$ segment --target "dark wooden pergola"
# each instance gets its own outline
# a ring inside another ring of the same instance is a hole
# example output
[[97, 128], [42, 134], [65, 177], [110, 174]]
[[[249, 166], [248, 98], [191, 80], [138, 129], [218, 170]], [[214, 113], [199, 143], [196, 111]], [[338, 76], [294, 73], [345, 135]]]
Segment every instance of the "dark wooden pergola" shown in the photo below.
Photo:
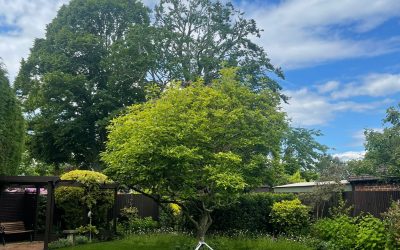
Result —
[[[44, 250], [48, 250], [48, 245], [50, 241], [51, 228], [53, 224], [54, 208], [55, 200], [54, 195], [54, 191], [56, 187], [63, 186], [73, 186], [78, 187], [83, 185], [75, 181], [60, 180], [60, 178], [55, 176], [0, 176], [0, 186], [4, 185], [5, 186], [34, 186], [36, 189], [35, 212], [34, 231], [36, 235], [37, 220], [38, 214], [38, 197], [40, 194], [40, 188], [46, 188], [47, 190], [46, 222], [45, 225], [44, 246]], [[114, 189], [114, 197], [113, 220], [113, 228], [114, 234], [116, 231], [116, 219], [117, 215], [116, 204], [117, 199], [118, 183], [104, 183], [100, 185], [100, 188], [105, 189]]]

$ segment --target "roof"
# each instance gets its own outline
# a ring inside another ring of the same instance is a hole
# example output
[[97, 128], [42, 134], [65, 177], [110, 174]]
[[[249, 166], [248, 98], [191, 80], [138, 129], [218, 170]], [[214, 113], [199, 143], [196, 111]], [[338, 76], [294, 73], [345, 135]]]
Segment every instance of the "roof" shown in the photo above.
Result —
[[382, 179], [379, 177], [368, 175], [362, 175], [360, 176], [351, 176], [348, 178], [350, 182], [357, 182], [372, 181], [376, 181]]
[[50, 182], [55, 183], [60, 180], [60, 178], [56, 176], [0, 176], [0, 183], [12, 184], [27, 185], [46, 185]]
[[[320, 185], [333, 184], [337, 183], [333, 181], [326, 181], [324, 182], [304, 182], [288, 184], [284, 185], [276, 186], [273, 188], [278, 188], [301, 187], [306, 187]], [[345, 180], [341, 180], [340, 183], [343, 184], [349, 184], [349, 181]]]
[[[274, 192], [287, 192], [292, 193], [311, 192], [314, 188], [315, 186], [320, 185], [334, 184], [337, 182], [331, 181], [325, 181], [323, 182], [305, 182], [295, 183], [277, 186], [274, 187]], [[351, 187], [349, 182], [346, 180], [341, 180], [340, 183], [345, 186], [344, 191], [351, 191]]]

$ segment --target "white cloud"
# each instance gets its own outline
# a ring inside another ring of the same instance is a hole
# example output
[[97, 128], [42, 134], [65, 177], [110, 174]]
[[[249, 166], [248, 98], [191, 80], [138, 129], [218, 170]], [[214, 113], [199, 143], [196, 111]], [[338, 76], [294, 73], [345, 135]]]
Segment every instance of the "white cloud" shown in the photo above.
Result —
[[389, 99], [385, 99], [381, 101], [361, 103], [350, 101], [337, 101], [329, 97], [310, 90], [306, 88], [301, 88], [303, 89], [292, 91], [285, 91], [285, 94], [290, 97], [289, 104], [283, 104], [284, 109], [295, 125], [306, 126], [323, 125], [334, 119], [339, 112], [363, 112], [375, 110], [387, 105], [393, 101]]
[[0, 21], [0, 26], [12, 28], [10, 32], [0, 32], [0, 55], [8, 70], [10, 78], [13, 80], [17, 73], [20, 61], [23, 57], [27, 57], [30, 47], [32, 47], [34, 39], [39, 38], [44, 36], [46, 24], [50, 22], [55, 16], [57, 11], [61, 6], [63, 4], [68, 2], [68, 0], [0, 0], [0, 17], [4, 17]]
[[364, 145], [365, 141], [365, 133], [364, 135], [365, 130], [372, 130], [376, 132], [383, 132], [383, 128], [366, 128], [359, 130], [354, 133], [353, 132], [352, 138], [352, 142], [349, 146], [357, 147], [362, 146]]
[[[0, 27], [11, 27], [10, 32], [3, 32], [0, 28], [0, 56], [7, 68], [11, 80], [13, 81], [18, 72], [21, 59], [27, 57], [29, 53], [29, 49], [33, 46], [33, 42], [35, 38], [44, 38], [46, 25], [56, 16], [58, 10], [63, 4], [67, 4], [70, 0], [0, 0]], [[145, 0], [144, 3], [149, 6], [154, 6], [157, 0]]]
[[346, 151], [348, 152], [336, 153], [338, 154], [333, 154], [333, 157], [338, 157], [340, 160], [345, 161], [353, 160], [358, 159], [362, 159], [364, 157], [365, 153], [365, 151]]
[[348, 98], [354, 96], [369, 96], [376, 97], [392, 95], [400, 92], [400, 74], [369, 74], [358, 81], [360, 82], [354, 82], [346, 84], [344, 88], [337, 90], [332, 93], [332, 97], [337, 99], [342, 98]]
[[340, 84], [338, 81], [329, 81], [324, 84], [321, 85], [317, 85], [316, 87], [319, 93], [326, 93], [331, 92], [337, 89], [339, 89], [338, 88]]
[[375, 40], [371, 39], [357, 40], [343, 34], [339, 29], [344, 30], [348, 33], [357, 34], [372, 30], [391, 18], [400, 16], [400, 0], [365, 0], [361, 1], [353, 0], [330, 1], [314, 0], [284, 0], [274, 4], [266, 5], [264, 1], [242, 1], [240, 7], [245, 10], [248, 16], [255, 19], [260, 27], [264, 30], [260, 42], [269, 54], [274, 64], [281, 66], [285, 69], [309, 66], [329, 61], [349, 58], [373, 56], [399, 49], [399, 37], [392, 37], [385, 40]]

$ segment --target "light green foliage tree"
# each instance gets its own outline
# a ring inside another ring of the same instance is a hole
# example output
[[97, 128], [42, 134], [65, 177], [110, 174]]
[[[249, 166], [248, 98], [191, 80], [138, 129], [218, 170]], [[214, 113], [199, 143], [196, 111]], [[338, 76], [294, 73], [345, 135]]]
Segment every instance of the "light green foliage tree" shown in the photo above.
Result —
[[325, 154], [328, 148], [317, 141], [315, 138], [322, 135], [320, 131], [316, 130], [311, 130], [303, 128], [297, 128], [289, 127], [286, 132], [283, 140], [282, 141], [282, 160], [285, 170], [288, 175], [292, 175], [299, 171], [301, 172], [303, 178], [307, 180], [316, 180], [318, 177], [318, 164]]
[[[211, 213], [214, 209], [235, 201], [239, 194], [248, 189], [258, 186], [268, 180], [271, 185], [277, 175], [281, 174], [277, 162], [280, 154], [279, 145], [286, 126], [284, 113], [280, 112], [278, 106], [280, 99], [278, 95], [269, 90], [265, 90], [255, 93], [237, 81], [234, 69], [222, 69], [222, 78], [213, 81], [212, 86], [205, 86], [203, 81], [199, 80], [184, 88], [180, 87], [180, 83], [173, 83], [159, 98], [140, 105], [131, 106], [126, 115], [114, 119], [109, 128], [110, 132], [106, 148], [102, 158], [108, 165], [106, 171], [110, 176], [151, 197], [161, 204], [172, 203], [180, 205], [183, 212], [196, 227], [199, 240], [203, 240], [206, 232], [212, 222]], [[195, 207], [200, 216], [196, 218], [189, 214], [188, 206]]]
[[[57, 166], [64, 163], [72, 164], [79, 167], [94, 168], [99, 168], [99, 153], [103, 148], [106, 137], [106, 125], [111, 117], [122, 108], [133, 103], [144, 101], [144, 92], [141, 88], [147, 69], [143, 61], [146, 55], [129, 58], [129, 68], [121, 61], [116, 59], [119, 55], [118, 45], [128, 39], [133, 43], [140, 41], [139, 37], [126, 36], [129, 27], [149, 24], [148, 10], [139, 2], [135, 0], [72, 0], [68, 5], [64, 5], [59, 11], [56, 18], [47, 26], [45, 39], [36, 39], [28, 59], [21, 62], [21, 68], [15, 82], [17, 92], [27, 115], [31, 137], [29, 144], [32, 157]], [[122, 75], [121, 69], [127, 70]]]
[[24, 140], [24, 120], [21, 111], [20, 105], [16, 98], [15, 94], [10, 85], [5, 70], [0, 63], [0, 175], [13, 175], [17, 174], [18, 167], [20, 163], [23, 150]]

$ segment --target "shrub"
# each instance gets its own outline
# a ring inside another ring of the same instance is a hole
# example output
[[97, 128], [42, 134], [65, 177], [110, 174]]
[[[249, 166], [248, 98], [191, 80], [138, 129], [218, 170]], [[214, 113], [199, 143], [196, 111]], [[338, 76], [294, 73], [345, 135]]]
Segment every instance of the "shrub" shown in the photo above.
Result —
[[385, 220], [388, 229], [389, 237], [389, 241], [394, 247], [399, 248], [400, 248], [400, 206], [399, 202], [393, 202], [387, 212], [382, 214]]
[[89, 243], [89, 238], [85, 236], [79, 235], [77, 237], [76, 235], [74, 242], [76, 245], [80, 245]]
[[356, 241], [358, 228], [356, 222], [357, 218], [352, 218], [348, 216], [340, 216], [333, 219], [329, 218], [321, 219], [316, 222], [312, 227], [312, 235], [317, 238], [327, 242], [330, 247], [327, 249], [353, 249], [356, 245]]
[[138, 211], [136, 207], [129, 207], [121, 209], [121, 216], [119, 220], [119, 228], [121, 233], [125, 235], [128, 235], [134, 233], [150, 232], [158, 227], [158, 225], [157, 221], [155, 221], [150, 217], [140, 218], [138, 214]]
[[387, 239], [387, 235], [385, 231], [385, 225], [383, 221], [370, 215], [365, 215], [367, 216], [362, 217], [358, 224], [357, 241], [356, 239], [357, 244], [356, 249], [385, 249]]
[[271, 214], [271, 220], [273, 224], [275, 231], [279, 233], [285, 233], [290, 234], [295, 233], [299, 233], [308, 227], [309, 223], [310, 215], [309, 217], [310, 208], [302, 204], [300, 200], [296, 198], [296, 199], [290, 201], [286, 200], [279, 202], [274, 203], [272, 207]]
[[212, 215], [213, 221], [210, 231], [229, 232], [229, 231], [272, 232], [271, 216], [270, 215], [272, 207], [274, 202], [278, 202], [284, 200], [291, 200], [296, 197], [292, 194], [261, 193], [247, 193], [239, 197], [238, 202], [231, 205], [230, 206], [215, 210]]
[[108, 190], [100, 190], [99, 185], [103, 183], [111, 183], [111, 182], [106, 175], [97, 172], [84, 170], [74, 170], [60, 176], [61, 180], [74, 180], [82, 184], [84, 187], [60, 187], [56, 189], [55, 194], [56, 205], [62, 212], [62, 220], [65, 228], [72, 229], [79, 227], [86, 218], [86, 214], [88, 210], [92, 210], [93, 218], [93, 223], [98, 225], [105, 224], [108, 210], [112, 207], [113, 201], [113, 193]]
[[49, 249], [56, 249], [61, 248], [68, 247], [73, 245], [73, 243], [67, 239], [59, 239], [59, 240], [49, 243]]
[[326, 249], [396, 249], [387, 239], [388, 234], [386, 233], [385, 222], [370, 215], [368, 215], [361, 217], [354, 217], [354, 218], [344, 215], [342, 215], [335, 218], [328, 218], [319, 220], [313, 225], [312, 230], [313, 236], [328, 243]]

